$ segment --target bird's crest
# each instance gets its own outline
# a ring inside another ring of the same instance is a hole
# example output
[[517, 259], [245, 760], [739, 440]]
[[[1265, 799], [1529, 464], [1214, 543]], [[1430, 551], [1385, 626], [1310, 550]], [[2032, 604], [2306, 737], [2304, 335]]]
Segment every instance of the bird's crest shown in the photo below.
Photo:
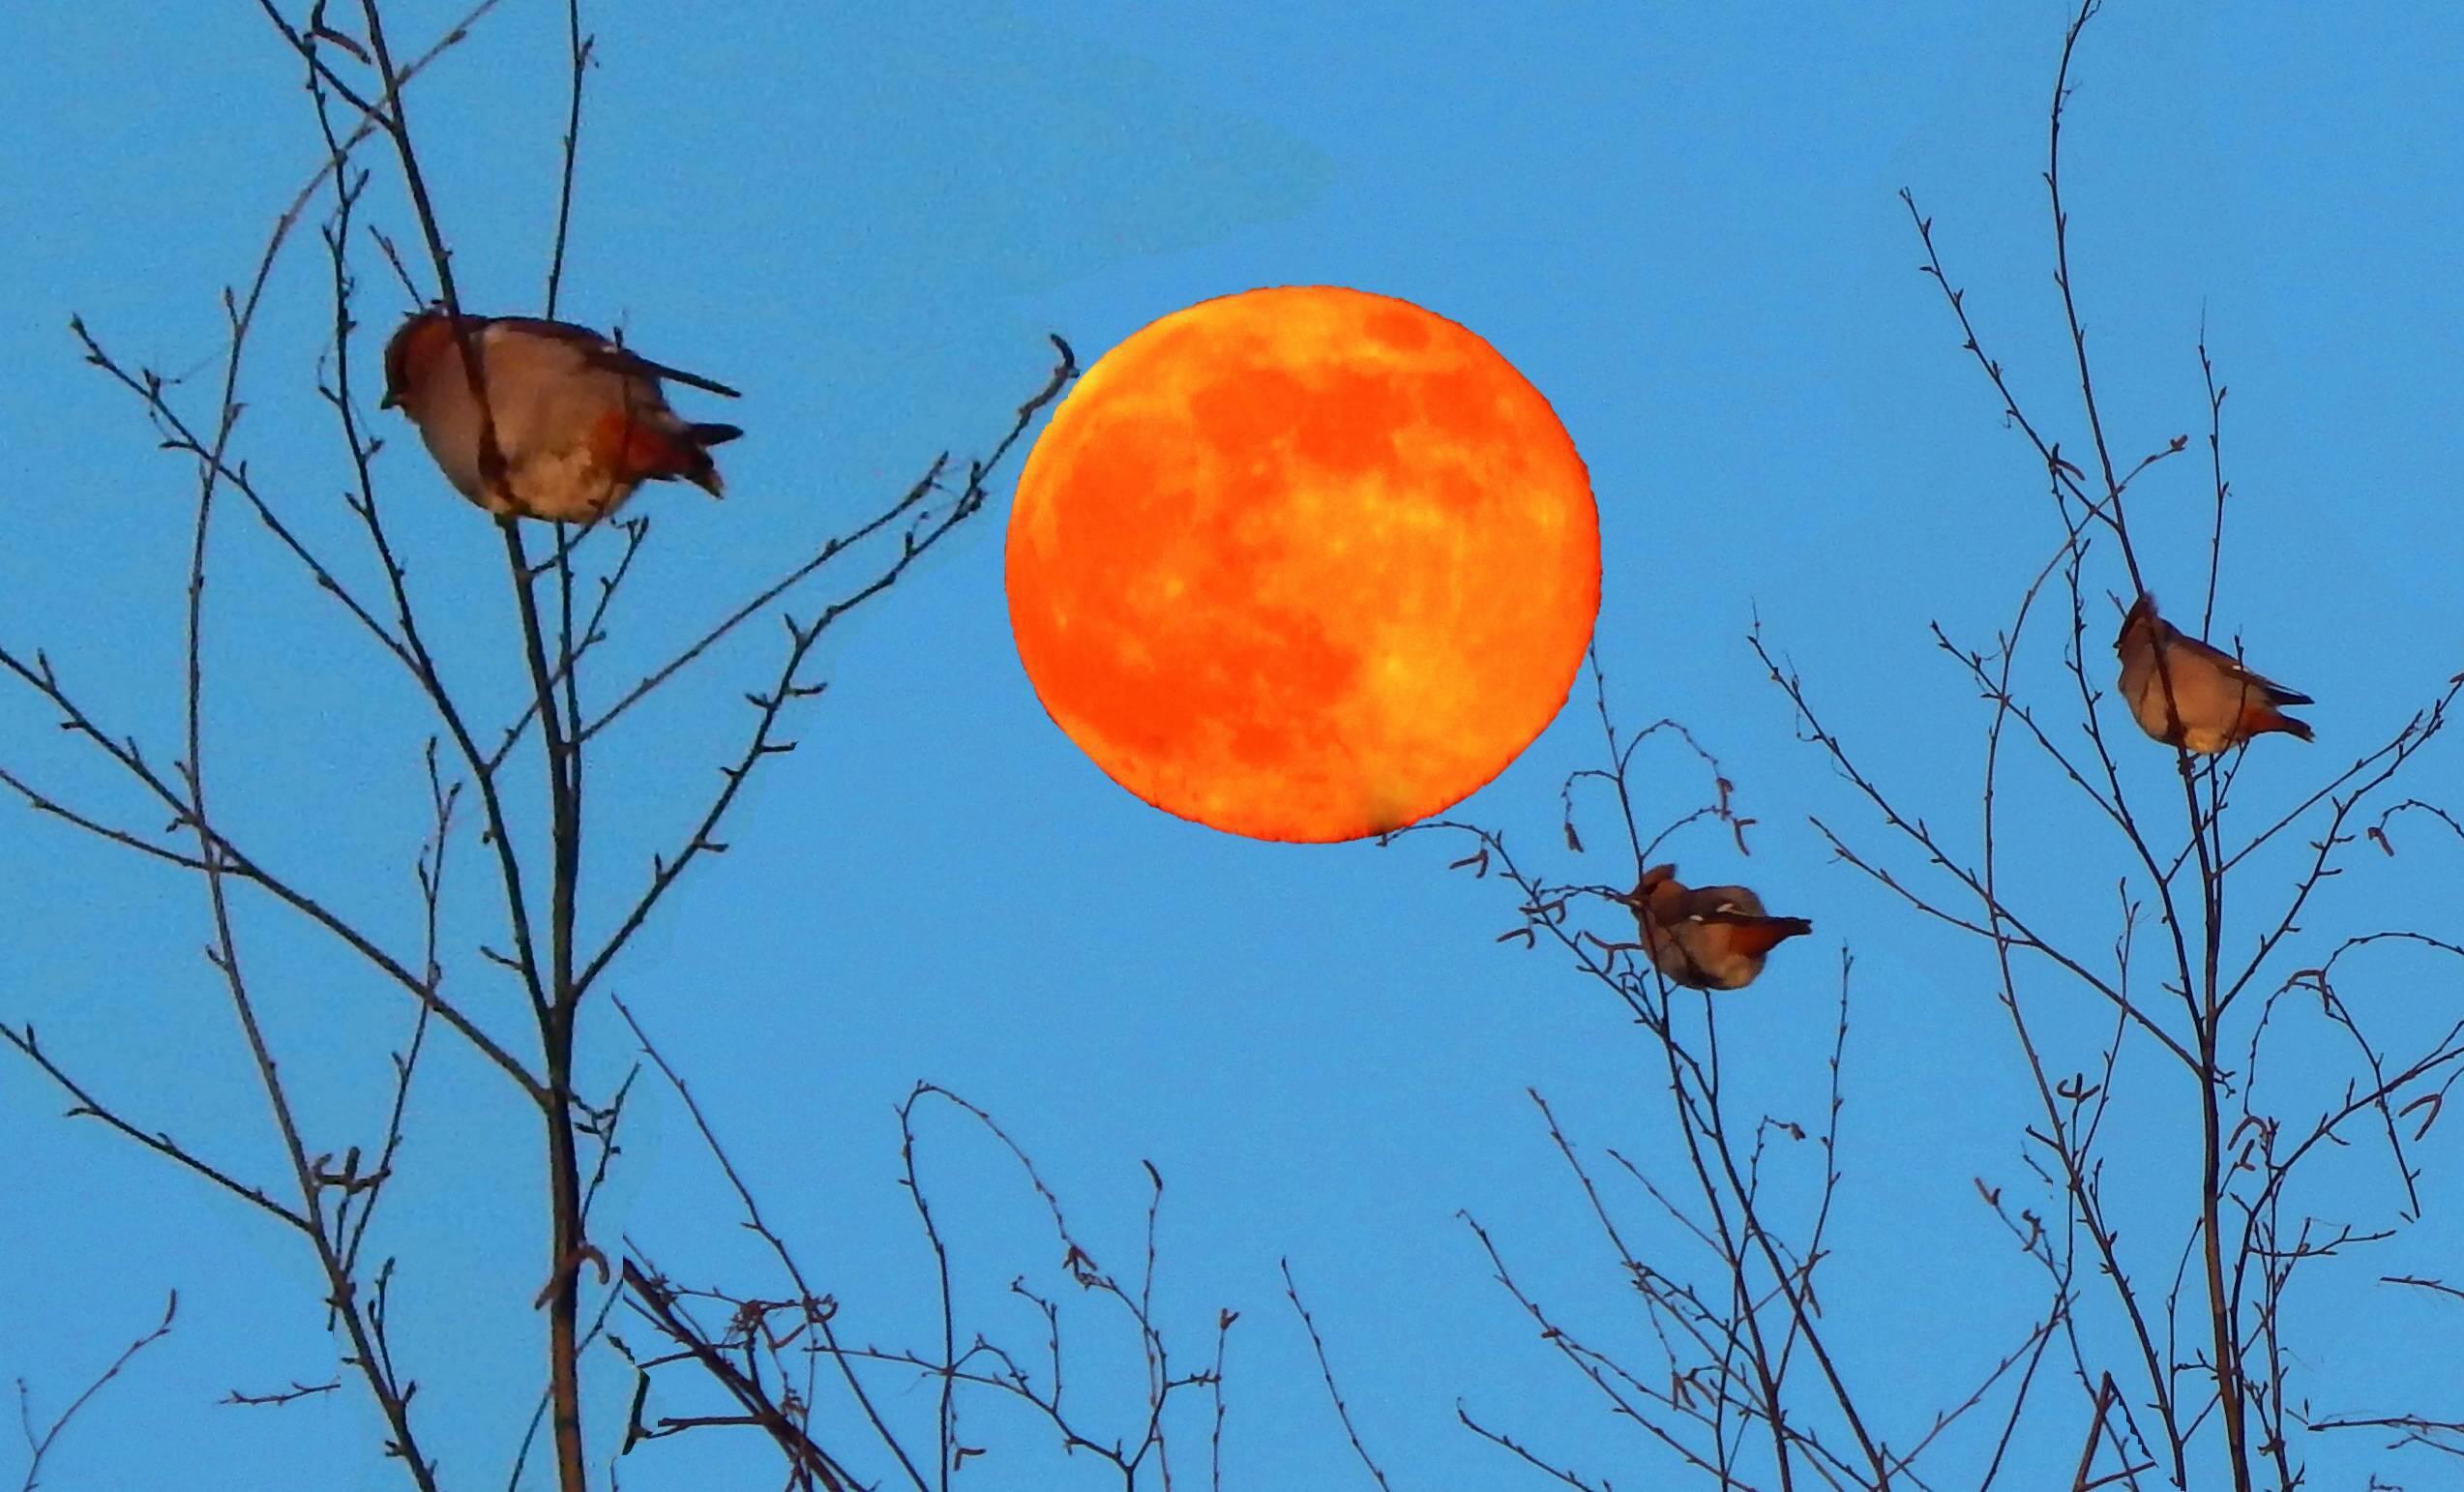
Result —
[[2136, 630], [2143, 628], [2152, 629], [2160, 623], [2152, 591], [2142, 591], [2124, 615], [2122, 627], [2116, 638], [2115, 646], [2118, 652]]
[[419, 312], [404, 321], [388, 342], [384, 354], [385, 393], [379, 407], [391, 407], [399, 403], [410, 382], [415, 369], [440, 356], [452, 339], [452, 327], [444, 312], [434, 307]]

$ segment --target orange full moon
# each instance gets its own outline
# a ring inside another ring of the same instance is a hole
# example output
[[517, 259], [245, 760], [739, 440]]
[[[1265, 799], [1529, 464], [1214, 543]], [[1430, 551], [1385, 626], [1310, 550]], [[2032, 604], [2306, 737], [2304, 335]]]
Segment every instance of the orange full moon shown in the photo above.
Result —
[[1020, 479], [1006, 545], [1007, 592], [1015, 640], [1026, 673], [1051, 717], [1111, 778], [1151, 805], [1222, 830], [1268, 840], [1328, 842], [1381, 834], [1445, 809], [1495, 778], [1561, 709], [1594, 627], [1601, 582], [1597, 516], [1585, 465], [1546, 400], [1479, 336], [1406, 301], [1334, 286], [1263, 288], [1203, 302], [1149, 323], [1088, 369], [1037, 441]]

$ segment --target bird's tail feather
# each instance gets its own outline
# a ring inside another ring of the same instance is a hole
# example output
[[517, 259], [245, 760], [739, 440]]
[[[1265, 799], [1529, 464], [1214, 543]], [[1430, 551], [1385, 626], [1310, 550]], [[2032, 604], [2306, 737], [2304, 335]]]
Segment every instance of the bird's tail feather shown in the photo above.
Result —
[[1754, 917], [1738, 919], [1731, 925], [1730, 943], [1737, 951], [1749, 954], [1763, 954], [1789, 938], [1810, 935], [1813, 930], [1810, 920], [1796, 917]]

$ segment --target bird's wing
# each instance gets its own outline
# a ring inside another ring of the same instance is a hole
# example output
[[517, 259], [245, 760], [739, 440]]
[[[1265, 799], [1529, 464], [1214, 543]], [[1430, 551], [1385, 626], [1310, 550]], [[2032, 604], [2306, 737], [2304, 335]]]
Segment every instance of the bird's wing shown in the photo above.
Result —
[[2204, 642], [2184, 636], [2171, 645], [2188, 655], [2212, 664], [2228, 676], [2264, 691], [2271, 703], [2278, 705], [2315, 703], [2311, 698], [2279, 684], [2250, 669], [2234, 656]]
[[1765, 914], [1765, 907], [1757, 893], [1741, 885], [1697, 888], [1689, 894], [1688, 914], [1702, 920], [1737, 920], [1740, 918], [1758, 918]]
[[490, 324], [526, 335], [556, 341], [574, 348], [590, 362], [620, 373], [668, 379], [728, 398], [741, 398], [740, 391], [706, 377], [646, 359], [591, 329], [561, 321], [531, 317], [498, 317]]

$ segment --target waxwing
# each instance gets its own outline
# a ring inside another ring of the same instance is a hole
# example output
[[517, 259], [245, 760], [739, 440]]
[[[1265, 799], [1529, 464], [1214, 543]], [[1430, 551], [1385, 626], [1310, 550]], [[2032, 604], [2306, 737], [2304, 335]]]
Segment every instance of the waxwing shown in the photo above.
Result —
[[[461, 325], [479, 356], [490, 420], [483, 422], [451, 317], [432, 307], [410, 315], [386, 345], [384, 408], [399, 405], [417, 427], [432, 458], [456, 489], [490, 513], [585, 524], [607, 517], [645, 480], [687, 479], [718, 497], [724, 487], [708, 449], [743, 433], [731, 425], [688, 423], [670, 409], [660, 387], [663, 377], [733, 399], [734, 388], [645, 359], [586, 327], [541, 318], [462, 316]], [[483, 425], [490, 423], [502, 468], [484, 472]]]
[[2281, 713], [2279, 706], [2313, 703], [2308, 696], [2289, 690], [2245, 668], [2239, 660], [2202, 642], [2187, 638], [2157, 614], [2153, 595], [2142, 593], [2127, 612], [2114, 645], [2121, 660], [2120, 691], [2142, 730], [2151, 737], [2196, 754], [2214, 754], [2268, 731], [2283, 731], [2309, 742], [2313, 731], [2303, 722]]
[[1659, 971], [1673, 983], [1699, 989], [1740, 989], [1759, 976], [1771, 948], [1788, 938], [1811, 934], [1812, 924], [1804, 918], [1767, 916], [1757, 893], [1740, 884], [1692, 889], [1676, 880], [1674, 864], [1661, 864], [1647, 871], [1627, 901], [1637, 918], [1645, 948]]

